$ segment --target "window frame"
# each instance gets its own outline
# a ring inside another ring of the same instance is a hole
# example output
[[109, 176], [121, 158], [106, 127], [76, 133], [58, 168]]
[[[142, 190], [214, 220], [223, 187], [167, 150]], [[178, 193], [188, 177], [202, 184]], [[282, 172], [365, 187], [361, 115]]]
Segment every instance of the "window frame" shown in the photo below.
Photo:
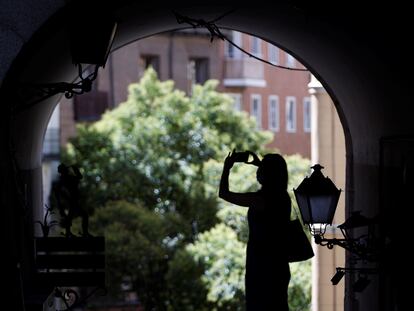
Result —
[[291, 54], [287, 53], [285, 53], [286, 58], [285, 60], [285, 64], [287, 67], [294, 68], [296, 67], [296, 59]]
[[228, 95], [233, 98], [234, 102], [233, 104], [233, 108], [237, 111], [241, 111], [243, 110], [242, 93], [225, 93]]
[[268, 43], [268, 59], [270, 63], [277, 65], [279, 65], [280, 61], [280, 49], [276, 46], [270, 43]]
[[[141, 54], [140, 57], [142, 62], [143, 68], [144, 71], [148, 69], [149, 65], [150, 66], [154, 69], [157, 74], [157, 76], [160, 78], [161, 71], [160, 73], [161, 67], [161, 58], [159, 54]], [[155, 64], [155, 68], [154, 66], [153, 64]]]
[[[294, 96], [288, 96], [286, 97], [285, 108], [285, 118], [286, 124], [285, 128], [287, 133], [295, 133], [297, 130], [297, 106], [296, 97]], [[291, 122], [290, 121], [290, 103], [292, 103], [294, 108], [293, 107], [292, 114], [292, 125], [291, 127], [289, 126]]]
[[[311, 101], [310, 97], [304, 97], [303, 100], [303, 129], [305, 133], [310, 133], [311, 131]], [[306, 104], [307, 105], [309, 106], [307, 110], [306, 108]], [[307, 113], [304, 112], [308, 111], [307, 112]], [[305, 125], [309, 124], [308, 125], [308, 126]], [[309, 121], [306, 121], [307, 120]]]
[[[269, 130], [270, 130], [274, 132], [279, 132], [280, 130], [280, 109], [279, 96], [273, 94], [268, 96], [268, 126]], [[275, 109], [274, 111], [275, 115], [274, 117], [276, 126], [274, 128], [272, 125], [272, 111], [271, 106], [273, 99], [275, 104]]]
[[[262, 124], [262, 98], [261, 94], [251, 94], [250, 103], [250, 114], [256, 121], [256, 125], [258, 129], [262, 129], [263, 125]], [[257, 98], [258, 102], [257, 100], [258, 106], [258, 113], [257, 116], [254, 112], [254, 102]]]
[[[227, 41], [225, 41], [225, 57], [229, 59], [240, 59], [242, 54], [241, 51]], [[240, 47], [242, 46], [242, 33], [237, 31], [231, 31], [231, 41], [236, 45]], [[230, 49], [232, 50], [230, 53]]]
[[[262, 55], [262, 45], [261, 47], [262, 40], [259, 38], [254, 36], [250, 36], [250, 50], [251, 54], [257, 57], [261, 57]], [[255, 51], [255, 49], [256, 45], [253, 43], [257, 42], [257, 51]]]

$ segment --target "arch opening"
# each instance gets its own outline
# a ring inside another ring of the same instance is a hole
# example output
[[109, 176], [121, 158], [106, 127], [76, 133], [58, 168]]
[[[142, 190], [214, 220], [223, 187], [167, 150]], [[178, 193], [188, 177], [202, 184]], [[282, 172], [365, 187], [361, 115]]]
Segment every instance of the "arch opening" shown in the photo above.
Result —
[[[42, 140], [48, 119], [54, 107], [58, 101], [56, 98], [51, 98], [29, 112], [21, 115], [14, 119], [15, 127], [14, 133], [16, 133], [15, 140], [19, 144], [16, 146], [18, 167], [21, 169], [29, 171], [30, 179], [38, 180], [39, 176], [35, 171], [39, 168]], [[51, 79], [48, 81], [59, 81], [65, 78], [69, 80], [73, 80], [75, 76], [73, 69], [68, 63], [68, 53], [63, 52], [60, 61], [66, 65], [60, 66], [57, 65], [58, 61], [56, 59], [50, 66], [50, 72], [43, 63], [44, 55], [37, 55], [40, 60], [38, 63], [35, 56], [27, 62], [30, 64], [24, 70], [21, 75], [17, 80], [27, 81], [41, 79]], [[256, 32], [250, 32], [258, 35], [263, 38], [269, 38], [269, 42], [282, 42], [284, 47], [304, 63], [309, 65], [312, 69], [318, 67], [318, 62], [312, 62], [313, 51], [309, 53], [309, 62], [306, 51], [305, 53], [306, 48], [302, 46], [295, 46], [295, 42], [287, 40], [282, 33], [279, 37], [270, 32], [268, 33], [264, 26]], [[152, 26], [151, 22], [149, 22], [145, 31], [138, 31], [139, 37], [147, 36], [165, 29], [176, 28], [170, 17], [160, 17], [162, 26], [158, 24]], [[129, 28], [125, 28], [125, 32], [121, 32], [117, 46], [123, 46], [126, 42], [130, 42], [133, 35], [134, 24]], [[248, 18], [243, 21], [243, 14], [240, 14], [233, 23], [229, 21], [227, 27], [248, 30]], [[352, 151], [348, 126], [344, 126], [348, 153], [348, 164], [352, 162]], [[340, 116], [342, 124], [346, 124], [344, 114], [338, 100], [331, 96], [334, 100]], [[334, 94], [328, 84], [322, 79], [323, 84], [330, 94]], [[31, 150], [27, 153], [27, 142], [30, 142]], [[58, 71], [54, 72], [52, 68], [65, 68]], [[351, 175], [348, 175], [348, 183], [352, 183]], [[63, 38], [58, 36], [54, 38], [57, 42]], [[38, 190], [34, 190], [32, 195], [37, 196]], [[36, 198], [39, 205], [41, 201], [39, 197]], [[47, 46], [42, 46], [42, 49], [48, 50]], [[166, 12], [160, 12], [160, 16]], [[49, 43], [52, 46], [57, 43]], [[44, 70], [40, 75], [37, 74]], [[322, 76], [315, 74], [320, 78]]]

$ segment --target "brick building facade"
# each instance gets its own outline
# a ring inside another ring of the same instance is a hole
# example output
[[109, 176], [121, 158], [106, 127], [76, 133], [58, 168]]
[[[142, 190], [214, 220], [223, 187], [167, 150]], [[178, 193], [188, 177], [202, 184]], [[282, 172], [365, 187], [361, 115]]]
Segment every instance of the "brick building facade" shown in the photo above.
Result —
[[[128, 84], [138, 81], [149, 64], [156, 70], [161, 80], [173, 79], [177, 88], [190, 94], [193, 83], [202, 83], [209, 79], [220, 80], [219, 91], [229, 93], [235, 100], [235, 109], [243, 109], [256, 118], [258, 127], [274, 132], [274, 139], [270, 146], [275, 147], [283, 154], [293, 154], [298, 153], [310, 159], [310, 99], [307, 86], [310, 76], [308, 72], [285, 70], [274, 67], [250, 57], [226, 42], [219, 40], [211, 42], [208, 32], [190, 30], [157, 35], [134, 42], [114, 52], [110, 55], [105, 68], [100, 70], [92, 92], [76, 97], [73, 101], [63, 100], [60, 107], [61, 143], [65, 144], [68, 138], [75, 134], [75, 122], [96, 121], [104, 111], [113, 107], [126, 100]], [[226, 35], [235, 43], [247, 51], [272, 63], [295, 68], [304, 68], [293, 57], [273, 45], [255, 37], [230, 30]]]
[[[60, 138], [62, 146], [76, 133], [75, 126], [76, 122], [88, 122], [98, 120], [103, 112], [116, 106], [127, 99], [129, 84], [139, 81], [147, 67], [151, 65], [157, 72], [160, 80], [173, 79], [176, 87], [190, 94], [193, 83], [202, 83], [209, 79], [216, 79], [220, 81], [218, 90], [233, 96], [235, 108], [246, 111], [255, 118], [259, 128], [273, 132], [274, 139], [270, 146], [278, 149], [283, 154], [298, 154], [311, 159], [311, 98], [315, 101], [314, 91], [309, 92], [310, 73], [305, 71], [293, 71], [276, 68], [252, 58], [225, 42], [219, 41], [211, 42], [208, 33], [189, 31], [156, 35], [130, 44], [114, 52], [109, 56], [106, 66], [100, 70], [92, 91], [69, 100], [63, 99], [51, 120], [58, 118], [60, 122], [51, 122], [54, 132], [60, 125]], [[329, 282], [329, 278], [338, 264], [344, 262], [344, 255], [342, 250], [331, 252], [318, 248], [314, 262], [313, 299], [312, 306], [321, 310], [329, 309], [343, 310], [343, 283], [333, 288]], [[260, 39], [244, 34], [232, 31], [227, 34], [233, 42], [256, 56], [278, 65], [294, 68], [304, 68], [300, 63], [287, 53], [273, 45]], [[48, 180], [54, 179], [57, 162], [53, 165], [43, 165], [44, 181], [44, 195], [49, 196]], [[324, 117], [336, 114], [327, 109], [333, 109], [333, 105], [329, 104], [323, 109], [315, 109], [319, 104], [313, 103], [313, 112], [319, 111], [319, 120], [328, 120]], [[315, 161], [324, 163], [328, 160], [329, 148], [325, 149]], [[326, 131], [314, 122], [313, 126], [319, 126], [315, 133], [326, 135], [332, 132]], [[344, 153], [341, 148], [338, 157]], [[342, 166], [336, 172], [343, 172]], [[341, 180], [341, 176], [331, 175]], [[324, 138], [320, 141], [332, 141]], [[341, 220], [343, 215], [336, 217]], [[320, 292], [331, 293], [326, 295]]]

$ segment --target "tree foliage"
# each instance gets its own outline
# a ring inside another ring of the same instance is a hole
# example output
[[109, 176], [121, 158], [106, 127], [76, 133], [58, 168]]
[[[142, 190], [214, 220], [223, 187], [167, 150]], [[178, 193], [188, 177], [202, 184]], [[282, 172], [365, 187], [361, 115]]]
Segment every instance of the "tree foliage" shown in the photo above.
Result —
[[204, 167], [205, 162], [211, 159], [221, 161], [230, 148], [258, 150], [272, 138], [268, 133], [255, 130], [255, 122], [244, 113], [234, 111], [230, 96], [216, 92], [217, 81], [210, 80], [203, 85], [195, 85], [191, 97], [187, 97], [183, 92], [174, 89], [172, 81], [160, 82], [157, 78], [154, 70], [149, 69], [138, 84], [130, 84], [128, 100], [113, 110], [106, 113], [101, 120], [90, 126], [86, 125], [79, 127], [77, 137], [71, 142], [66, 155], [66, 161], [77, 163], [83, 170], [84, 179], [82, 186], [84, 201], [88, 209], [95, 209], [109, 201], [123, 200], [140, 203], [151, 210], [160, 212], [175, 211], [188, 220], [199, 231], [204, 231], [215, 223], [217, 199], [216, 192], [206, 192], [207, 179]]
[[[208, 296], [209, 300], [215, 303], [217, 310], [243, 310], [244, 304], [243, 288], [244, 284], [233, 275], [244, 275], [244, 260], [241, 266], [238, 259], [244, 258], [248, 235], [247, 214], [247, 208], [220, 201], [220, 207], [217, 215], [220, 220], [220, 224], [199, 236], [197, 240], [187, 248], [199, 262], [203, 263], [206, 267], [203, 277], [204, 282], [211, 291]], [[289, 305], [291, 310], [299, 310], [303, 311], [310, 310], [311, 296], [311, 261], [307, 261], [290, 264], [291, 270], [291, 280], [289, 286]], [[289, 180], [288, 191], [292, 199], [292, 205], [293, 209], [291, 217], [296, 218], [300, 211], [293, 211], [298, 208], [293, 193], [293, 188], [299, 184], [309, 170], [310, 162], [298, 155], [291, 156], [285, 156], [289, 171]], [[255, 177], [255, 169], [251, 166], [235, 164], [230, 177], [230, 185], [233, 191], [254, 191], [259, 187]], [[232, 245], [235, 249], [224, 251], [217, 260], [217, 246], [225, 244], [219, 248], [226, 250], [225, 246]], [[223, 283], [222, 287], [215, 284], [218, 279]], [[212, 171], [216, 171], [215, 165], [209, 165]], [[210, 270], [216, 272], [211, 274]], [[228, 274], [229, 269], [232, 273]]]
[[[247, 239], [246, 210], [226, 203], [217, 199], [217, 191], [223, 160], [230, 150], [254, 150], [261, 154], [266, 152], [263, 147], [271, 140], [271, 134], [258, 130], [253, 119], [243, 112], [234, 111], [230, 97], [216, 91], [217, 81], [208, 81], [203, 85], [195, 85], [190, 98], [175, 88], [172, 81], [160, 82], [153, 70], [149, 69], [139, 83], [131, 84], [127, 101], [105, 114], [101, 120], [91, 125], [78, 126], [78, 135], [70, 143], [63, 158], [66, 163], [79, 165], [84, 176], [81, 186], [82, 203], [92, 214], [91, 225], [94, 234], [105, 234], [107, 243], [108, 273], [112, 296], [120, 295], [121, 283], [127, 278], [147, 310], [242, 310], [243, 300], [245, 246]], [[236, 164], [231, 176], [231, 184], [235, 191], [257, 190], [254, 167]], [[302, 158], [289, 158], [295, 175], [308, 165]]]
[[208, 293], [207, 297], [208, 301], [213, 302], [219, 310], [239, 310], [243, 307], [244, 279], [245, 253], [245, 244], [238, 240], [236, 233], [229, 227], [222, 223], [207, 231], [199, 235], [196, 243], [187, 246], [187, 250], [198, 263], [202, 263], [205, 268], [202, 280], [208, 289]]
[[[165, 300], [164, 276], [167, 269], [168, 259], [173, 250], [179, 243], [178, 238], [176, 244], [172, 246], [166, 238], [169, 234], [166, 218], [150, 211], [144, 207], [124, 201], [108, 202], [105, 208], [97, 210], [93, 218], [92, 226], [96, 228], [94, 233], [106, 236], [106, 253], [108, 280], [108, 284], [121, 284], [127, 276], [132, 282], [133, 289], [140, 293], [141, 298], [147, 308], [159, 307], [159, 302]], [[116, 295], [120, 294], [118, 288], [110, 286], [111, 294]]]

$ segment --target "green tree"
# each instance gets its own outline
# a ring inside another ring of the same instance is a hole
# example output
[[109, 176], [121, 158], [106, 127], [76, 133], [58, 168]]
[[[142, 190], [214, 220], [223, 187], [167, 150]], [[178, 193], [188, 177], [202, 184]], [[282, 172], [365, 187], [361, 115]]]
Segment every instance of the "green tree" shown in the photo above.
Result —
[[207, 300], [208, 288], [202, 279], [205, 269], [205, 265], [198, 261], [195, 260], [193, 255], [188, 252], [185, 248], [182, 248], [177, 251], [172, 259], [169, 263], [168, 272], [166, 276], [166, 283], [168, 287], [169, 298], [167, 304], [167, 310], [172, 311], [180, 310], [185, 311], [211, 311], [215, 305]]
[[230, 97], [216, 91], [217, 81], [208, 81], [203, 85], [195, 86], [190, 99], [181, 91], [174, 89], [172, 81], [159, 82], [154, 71], [150, 69], [145, 74], [139, 84], [130, 84], [128, 100], [104, 115], [101, 120], [90, 126], [79, 126], [77, 137], [70, 144], [64, 157], [65, 161], [77, 163], [81, 168], [84, 178], [81, 186], [85, 204], [90, 211], [104, 205], [108, 201], [125, 200], [131, 202], [139, 202], [148, 209], [158, 212], [176, 211], [185, 218], [195, 231], [201, 232], [211, 227], [215, 222], [217, 199], [216, 192], [207, 191], [207, 186], [204, 164], [211, 159], [221, 161], [230, 148], [260, 150], [271, 138], [271, 134], [256, 130], [254, 121], [244, 113], [234, 111]]
[[216, 310], [244, 310], [244, 278], [245, 256], [245, 244], [239, 241], [235, 232], [223, 223], [220, 223], [213, 228], [199, 235], [196, 243], [187, 246], [187, 251], [192, 255], [196, 262], [204, 265], [205, 269], [202, 280], [208, 289], [207, 299], [214, 304]]
[[[271, 140], [271, 134], [257, 130], [253, 119], [243, 112], [234, 111], [231, 98], [216, 91], [217, 81], [208, 81], [203, 85], [195, 86], [190, 97], [175, 89], [171, 81], [159, 82], [153, 69], [149, 69], [138, 84], [130, 84], [128, 100], [105, 114], [101, 120], [91, 125], [79, 125], [77, 137], [71, 141], [63, 158], [64, 162], [78, 164], [84, 177], [81, 184], [82, 204], [92, 213], [91, 226], [96, 234], [105, 234], [108, 241], [108, 271], [113, 296], [120, 287], [123, 277], [130, 278], [140, 298], [148, 308], [163, 309], [184, 303], [187, 297], [196, 297], [186, 294], [180, 299], [168, 299], [171, 287], [165, 286], [166, 280], [181, 281], [183, 277], [193, 277], [199, 267], [197, 263], [190, 269], [178, 266], [186, 258], [180, 250], [186, 244], [193, 241], [198, 234], [210, 229], [218, 223], [217, 212], [219, 204], [217, 197], [217, 169], [229, 150], [235, 148], [239, 150], [260, 150]], [[207, 299], [201, 295], [196, 295], [202, 302], [190, 302], [201, 307]], [[187, 301], [187, 309], [191, 310], [191, 304]], [[182, 282], [174, 287], [187, 285]], [[187, 275], [175, 275], [181, 271]]]
[[95, 234], [104, 235], [106, 239], [106, 251], [107, 269], [109, 289], [112, 295], [116, 296], [121, 294], [120, 285], [126, 279], [131, 280], [133, 290], [139, 293], [146, 309], [150, 310], [155, 307], [163, 307], [160, 303], [166, 299], [164, 276], [167, 269], [168, 258], [172, 251], [171, 246], [165, 238], [169, 233], [165, 218], [159, 214], [154, 213], [139, 205], [123, 201], [108, 202], [105, 208], [97, 210], [92, 220]]
[[289, 298], [289, 306], [291, 311], [311, 311], [311, 260], [306, 260], [308, 261], [292, 263], [290, 264], [291, 276], [292, 274], [291, 280], [289, 284], [289, 292], [288, 290]]
[[[244, 260], [244, 254], [246, 247], [248, 235], [247, 214], [247, 209], [221, 200], [218, 215], [220, 223], [213, 228], [200, 235], [194, 243], [187, 246], [187, 250], [192, 254], [195, 260], [205, 266], [205, 271], [202, 279], [206, 285], [209, 291], [207, 298], [213, 303], [217, 310], [242, 310], [244, 303], [244, 297], [243, 293], [244, 285], [241, 281], [240, 276], [244, 277]], [[310, 310], [311, 296], [311, 261], [308, 261], [290, 264], [292, 277], [289, 286], [289, 305], [291, 310], [299, 310], [303, 311]], [[259, 186], [255, 177], [256, 168], [252, 166], [236, 164], [232, 170], [230, 177], [230, 186], [233, 191], [243, 192], [257, 190]], [[292, 218], [296, 218], [297, 208], [292, 189], [299, 184], [309, 170], [310, 162], [298, 155], [291, 156], [285, 156], [289, 171], [289, 184], [288, 189], [292, 199]], [[215, 180], [219, 180], [222, 166], [215, 163], [209, 163], [208, 167], [212, 175], [216, 174]], [[226, 251], [218, 253], [218, 249]], [[219, 280], [221, 285], [217, 284]]]
[[[106, 236], [107, 245], [108, 279], [112, 296], [120, 295], [121, 284], [125, 279], [129, 280], [147, 310], [243, 310], [244, 260], [248, 231], [246, 220], [246, 209], [231, 205], [217, 198], [217, 191], [224, 158], [231, 149], [244, 150], [254, 150], [260, 154], [268, 152], [262, 148], [272, 139], [269, 133], [257, 130], [253, 119], [245, 113], [234, 111], [231, 98], [216, 91], [217, 81], [210, 81], [194, 87], [191, 97], [175, 89], [171, 81], [159, 82], [154, 71], [149, 69], [139, 83], [130, 85], [128, 99], [113, 110], [106, 113], [101, 120], [91, 125], [83, 125], [78, 128], [78, 136], [72, 140], [63, 159], [69, 164], [78, 164], [84, 177], [81, 186], [82, 203], [92, 214], [91, 221], [92, 233]], [[255, 177], [255, 167], [236, 163], [230, 179], [234, 191], [256, 190], [258, 186]], [[300, 286], [300, 282], [310, 281], [309, 271], [302, 273], [303, 280], [290, 282], [296, 286], [290, 298], [295, 300], [295, 306], [304, 306], [303, 302], [310, 297], [309, 287]], [[302, 173], [310, 165], [301, 157], [287, 157], [292, 180], [303, 178]]]

